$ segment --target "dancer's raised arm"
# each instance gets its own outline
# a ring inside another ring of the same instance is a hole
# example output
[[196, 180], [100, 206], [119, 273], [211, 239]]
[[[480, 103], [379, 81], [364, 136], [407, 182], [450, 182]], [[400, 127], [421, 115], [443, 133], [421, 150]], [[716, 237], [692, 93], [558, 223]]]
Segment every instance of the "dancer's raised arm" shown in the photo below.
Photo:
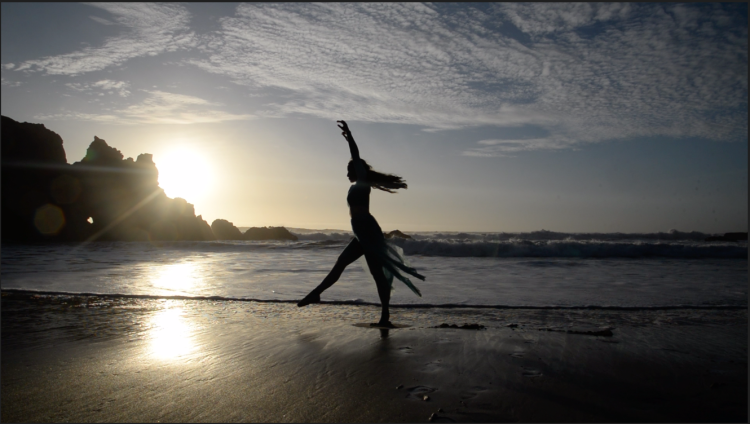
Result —
[[351, 156], [353, 160], [360, 160], [359, 152], [358, 148], [347, 125], [345, 121], [341, 120], [336, 122], [339, 123], [338, 127], [342, 130], [342, 135], [347, 141], [349, 145]]

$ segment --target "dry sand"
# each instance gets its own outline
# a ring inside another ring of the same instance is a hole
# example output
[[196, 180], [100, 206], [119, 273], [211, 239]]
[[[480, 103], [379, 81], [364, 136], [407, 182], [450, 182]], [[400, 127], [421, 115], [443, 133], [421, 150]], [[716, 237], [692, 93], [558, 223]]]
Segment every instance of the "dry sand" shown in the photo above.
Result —
[[[747, 310], [631, 311], [550, 311], [546, 310], [392, 309], [393, 321], [412, 326], [387, 332], [352, 325], [376, 320], [380, 311], [374, 306], [315, 305], [300, 309], [289, 303], [137, 299], [82, 297], [42, 297], [2, 292], [2, 422], [121, 422], [252, 421], [275, 422], [427, 422], [527, 421], [548, 422], [747, 422]], [[442, 324], [480, 323], [486, 330], [430, 328]], [[612, 337], [579, 334], [612, 326]]]

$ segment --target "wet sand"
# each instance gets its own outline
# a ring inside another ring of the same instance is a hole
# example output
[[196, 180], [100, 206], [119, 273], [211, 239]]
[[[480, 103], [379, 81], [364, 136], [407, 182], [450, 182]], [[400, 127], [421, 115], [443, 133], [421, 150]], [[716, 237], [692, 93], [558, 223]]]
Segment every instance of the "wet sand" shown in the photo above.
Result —
[[[748, 422], [747, 310], [603, 311], [432, 309], [392, 309], [393, 321], [410, 327], [385, 332], [352, 324], [377, 321], [377, 306], [315, 305], [300, 309], [287, 303], [42, 296], [2, 292], [2, 422], [135, 422], [200, 422], [251, 421], [278, 422], [428, 422], [551, 422]], [[479, 323], [487, 329], [431, 328], [444, 324]], [[609, 328], [613, 336], [592, 335]]]

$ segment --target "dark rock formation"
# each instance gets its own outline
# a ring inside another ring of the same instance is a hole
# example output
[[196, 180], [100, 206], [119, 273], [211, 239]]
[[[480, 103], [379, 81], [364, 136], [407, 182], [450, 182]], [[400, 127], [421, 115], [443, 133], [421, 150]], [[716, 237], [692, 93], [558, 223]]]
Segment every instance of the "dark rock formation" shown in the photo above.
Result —
[[184, 240], [209, 240], [214, 237], [206, 231], [208, 224], [201, 218], [195, 216], [194, 206], [181, 198], [170, 199], [158, 185], [158, 171], [150, 154], [140, 154], [135, 162], [132, 158], [125, 159], [120, 151], [110, 146], [102, 139], [95, 137], [82, 160], [72, 165], [81, 184], [83, 193], [81, 200], [82, 207], [93, 220], [93, 228], [98, 239], [134, 241], [159, 240], [169, 241]]
[[76, 207], [72, 205], [80, 194], [80, 185], [69, 174], [71, 166], [67, 162], [62, 140], [59, 135], [45, 128], [43, 124], [20, 123], [2, 115], [1, 122], [2, 164], [1, 168], [2, 222], [2, 241], [41, 241], [53, 238], [69, 239], [77, 231], [85, 231], [87, 217], [81, 217], [76, 214]]
[[246, 240], [286, 240], [297, 241], [298, 237], [291, 233], [284, 227], [250, 227], [244, 234], [243, 238]]
[[713, 236], [705, 238], [705, 241], [733, 241], [737, 242], [742, 241], [748, 241], [748, 232], [734, 232], [732, 233], [726, 233], [722, 236]]
[[29, 164], [68, 164], [63, 146], [63, 140], [59, 135], [48, 129], [42, 124], [20, 123], [3, 115], [1, 119], [2, 131], [2, 149], [3, 161], [25, 162]]
[[150, 154], [140, 154], [135, 162], [132, 158], [125, 159], [120, 151], [110, 146], [102, 139], [95, 137], [82, 161], [68, 165], [60, 136], [39, 124], [20, 123], [2, 116], [2, 240], [19, 242], [40, 241], [124, 240], [129, 241], [162, 240], [209, 240], [214, 238], [210, 228], [204, 219], [195, 216], [194, 206], [181, 198], [169, 199], [158, 185], [158, 172]]
[[386, 239], [390, 239], [394, 237], [397, 237], [407, 239], [411, 239], [412, 237], [406, 234], [405, 234], [398, 230], [395, 230], [388, 233], [384, 233], [384, 235]]
[[233, 225], [233, 223], [228, 221], [224, 219], [216, 219], [211, 223], [211, 228], [217, 240], [242, 240], [243, 236], [239, 229]]
[[251, 228], [243, 234], [232, 223], [222, 219], [215, 220], [210, 226], [201, 216], [195, 216], [194, 206], [181, 198], [170, 199], [158, 185], [158, 171], [150, 154], [140, 154], [135, 161], [131, 158], [125, 159], [121, 152], [95, 136], [82, 160], [71, 165], [67, 161], [61, 137], [41, 124], [19, 123], [3, 115], [2, 120], [2, 240], [15, 242], [104, 240], [143, 241], [210, 240], [298, 240], [285, 227]]

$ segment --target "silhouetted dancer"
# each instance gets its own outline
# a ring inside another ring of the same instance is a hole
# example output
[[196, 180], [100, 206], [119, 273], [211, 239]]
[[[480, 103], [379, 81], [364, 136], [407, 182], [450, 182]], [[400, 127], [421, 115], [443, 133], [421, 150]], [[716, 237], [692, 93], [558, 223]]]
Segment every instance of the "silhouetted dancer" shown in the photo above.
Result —
[[355, 236], [340, 255], [332, 269], [320, 284], [298, 303], [299, 307], [314, 303], [319, 303], [321, 293], [333, 285], [339, 278], [346, 267], [364, 254], [370, 271], [376, 283], [382, 309], [380, 321], [372, 326], [394, 327], [389, 320], [389, 301], [394, 276], [402, 281], [416, 294], [421, 297], [419, 289], [411, 283], [406, 274], [425, 280], [414, 268], [407, 266], [400, 252], [386, 242], [383, 232], [375, 219], [369, 212], [369, 198], [372, 187], [391, 193], [396, 189], [407, 188], [406, 182], [400, 177], [375, 171], [360, 157], [357, 146], [345, 121], [337, 121], [344, 137], [348, 142], [352, 158], [347, 165], [347, 176], [353, 184], [348, 191], [347, 200], [350, 211], [352, 229]]

